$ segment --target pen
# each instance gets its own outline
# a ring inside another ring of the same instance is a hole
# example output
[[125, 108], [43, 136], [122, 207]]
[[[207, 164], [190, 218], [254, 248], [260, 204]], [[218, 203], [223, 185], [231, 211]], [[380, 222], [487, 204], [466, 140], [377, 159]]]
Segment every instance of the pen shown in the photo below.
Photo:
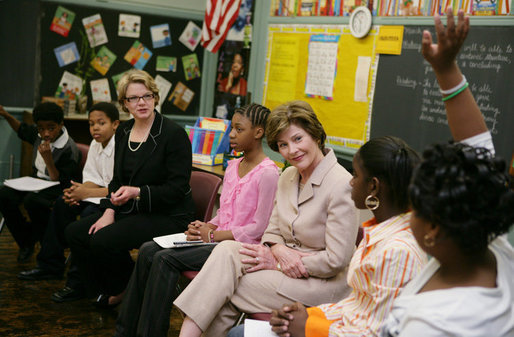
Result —
[[201, 240], [195, 240], [193, 241], [177, 241], [172, 243], [175, 245], [181, 245], [188, 244], [203, 243], [203, 241]]

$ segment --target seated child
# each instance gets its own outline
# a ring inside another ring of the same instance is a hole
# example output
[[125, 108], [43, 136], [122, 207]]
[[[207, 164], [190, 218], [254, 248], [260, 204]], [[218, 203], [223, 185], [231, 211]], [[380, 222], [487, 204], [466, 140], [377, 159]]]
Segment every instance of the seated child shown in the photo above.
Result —
[[[91, 135], [93, 139], [90, 145], [86, 163], [83, 170], [83, 184], [72, 181], [72, 186], [64, 190], [63, 198], [58, 198], [55, 204], [41, 245], [41, 249], [37, 257], [37, 264], [36, 268], [18, 273], [18, 278], [25, 280], [61, 279], [65, 268], [65, 260], [63, 252], [63, 248], [67, 246], [64, 239], [64, 230], [68, 224], [76, 220], [77, 214], [83, 217], [99, 211], [99, 205], [84, 200], [88, 198], [101, 197], [106, 197], [108, 193], [107, 187], [113, 175], [114, 157], [114, 134], [119, 124], [119, 110], [111, 103], [101, 102], [92, 106], [89, 113], [89, 126]], [[66, 286], [61, 290], [53, 294], [52, 299], [57, 302], [71, 301], [81, 298], [84, 293], [84, 287], [77, 272], [76, 265], [72, 262], [67, 277]]]
[[[189, 240], [201, 240], [205, 242], [218, 242], [226, 240], [236, 240], [241, 242], [254, 243], [259, 241], [267, 225], [272, 209], [279, 176], [277, 167], [263, 152], [262, 145], [269, 109], [257, 104], [251, 104], [235, 110], [232, 120], [232, 129], [230, 133], [230, 144], [233, 149], [244, 152], [244, 157], [230, 161], [224, 177], [222, 192], [220, 198], [220, 207], [215, 218], [207, 223], [197, 220], [191, 223], [186, 233]], [[200, 270], [215, 246], [203, 246], [174, 249], [163, 249], [152, 241], [144, 244], [140, 249], [135, 269], [129, 282], [116, 325], [115, 336], [167, 336], [170, 315], [174, 298], [176, 297], [175, 289], [181, 272], [188, 270]]]
[[[45, 102], [37, 105], [33, 111], [33, 119], [36, 125], [29, 125], [16, 119], [0, 105], [0, 116], [4, 117], [12, 128], [17, 133], [19, 138], [33, 145], [32, 165], [33, 169], [33, 176], [42, 179], [61, 182], [60, 184], [37, 192], [24, 192], [5, 187], [0, 188], [0, 211], [4, 217], [8, 228], [20, 248], [18, 262], [26, 262], [33, 253], [35, 242], [41, 239], [49, 219], [51, 209], [57, 197], [62, 193], [62, 189], [70, 186], [71, 179], [77, 179], [79, 175], [79, 159], [80, 153], [74, 141], [68, 134], [63, 124], [64, 114], [62, 108], [55, 103]], [[18, 207], [22, 202], [30, 218], [30, 222], [25, 219]]]

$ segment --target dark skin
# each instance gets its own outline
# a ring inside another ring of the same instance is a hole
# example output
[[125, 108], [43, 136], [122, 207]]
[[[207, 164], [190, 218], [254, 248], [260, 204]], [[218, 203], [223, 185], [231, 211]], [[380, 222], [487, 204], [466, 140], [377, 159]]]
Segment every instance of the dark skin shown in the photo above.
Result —
[[[492, 253], [488, 250], [471, 256], [464, 254], [450, 238], [446, 236], [438, 225], [426, 222], [419, 224], [419, 236], [415, 235], [423, 249], [429, 254], [433, 256], [441, 263], [441, 267], [427, 283], [420, 292], [459, 286], [474, 286], [495, 287], [496, 273], [496, 262]], [[431, 34], [427, 31], [423, 32], [422, 43], [422, 52], [424, 57], [432, 66], [440, 86], [444, 90], [455, 86], [462, 80], [462, 75], [455, 61], [457, 55], [469, 31], [469, 18], [465, 18], [461, 10], [458, 14], [458, 22], [456, 23], [451, 8], [447, 12], [447, 27], [445, 28], [438, 15], [434, 17], [438, 43], [433, 45]], [[454, 139], [458, 141], [486, 131], [487, 127], [469, 89], [469, 88], [454, 98], [445, 102], [450, 129]], [[291, 305], [285, 305], [280, 309], [273, 311], [270, 322], [273, 331], [282, 337], [296, 336], [305, 336], [305, 324], [308, 316], [305, 307], [299, 303]], [[386, 192], [388, 187], [381, 184], [379, 178], [371, 177], [367, 184], [367, 192], [380, 198], [380, 206], [374, 213], [378, 223], [398, 213], [391, 204], [387, 205]], [[430, 248], [423, 245], [418, 236], [422, 238], [427, 234], [435, 239], [436, 245]], [[354, 159], [354, 169], [358, 166], [365, 175], [364, 171], [360, 166], [358, 155]], [[356, 207], [360, 208], [355, 198]]]

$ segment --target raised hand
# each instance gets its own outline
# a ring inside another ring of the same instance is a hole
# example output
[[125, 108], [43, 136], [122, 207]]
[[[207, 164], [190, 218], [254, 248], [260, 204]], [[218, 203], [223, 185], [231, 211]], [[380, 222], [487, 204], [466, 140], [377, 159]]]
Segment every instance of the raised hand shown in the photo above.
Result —
[[423, 33], [422, 42], [422, 53], [425, 59], [431, 64], [435, 71], [443, 72], [453, 66], [457, 55], [469, 32], [469, 17], [465, 17], [463, 11], [459, 9], [458, 16], [458, 21], [456, 24], [452, 9], [451, 8], [447, 10], [447, 26], [445, 27], [441, 21], [440, 16], [436, 14], [434, 17], [437, 40], [437, 44], [433, 43], [431, 32], [425, 30]]

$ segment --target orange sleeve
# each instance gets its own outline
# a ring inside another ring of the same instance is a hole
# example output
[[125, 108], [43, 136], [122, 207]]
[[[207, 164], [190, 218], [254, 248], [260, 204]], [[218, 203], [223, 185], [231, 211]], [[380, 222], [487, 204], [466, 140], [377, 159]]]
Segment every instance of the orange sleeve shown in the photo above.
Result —
[[307, 309], [308, 317], [306, 322], [305, 329], [305, 337], [329, 337], [329, 331], [331, 324], [335, 321], [331, 321], [327, 319], [323, 311], [318, 307], [311, 307]]

